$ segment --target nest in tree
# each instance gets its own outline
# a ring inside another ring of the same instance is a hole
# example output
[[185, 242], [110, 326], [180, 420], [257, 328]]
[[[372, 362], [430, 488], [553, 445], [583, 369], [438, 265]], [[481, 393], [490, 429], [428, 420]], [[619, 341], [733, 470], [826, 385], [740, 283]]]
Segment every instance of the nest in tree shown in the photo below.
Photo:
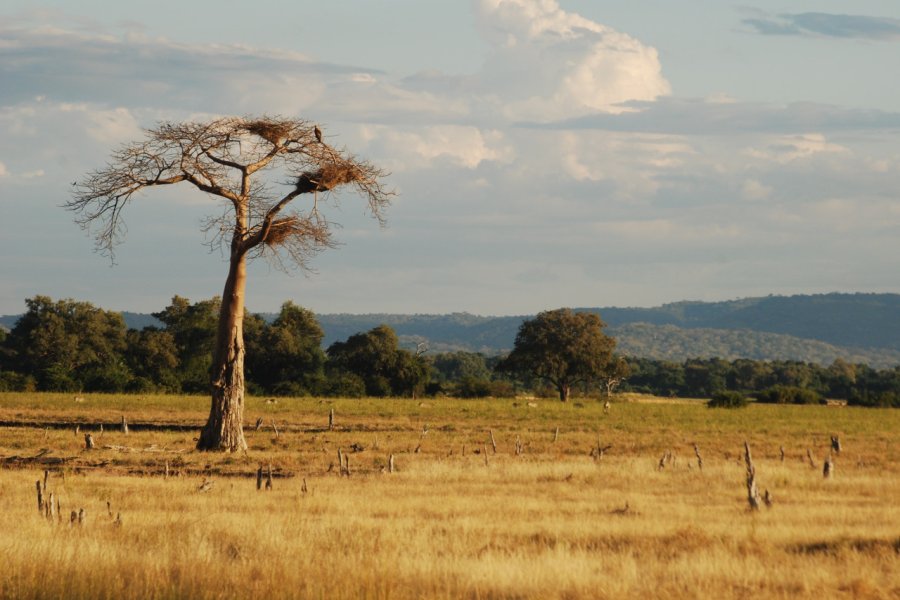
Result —
[[298, 177], [297, 188], [303, 190], [308, 189], [311, 191], [329, 191], [341, 185], [353, 182], [358, 180], [360, 176], [358, 168], [351, 164], [343, 164], [331, 163], [321, 167], [318, 171], [304, 173]]
[[276, 247], [284, 244], [285, 241], [293, 236], [302, 236], [307, 235], [312, 231], [309, 223], [295, 216], [290, 216], [274, 220], [265, 239], [265, 243], [271, 247]]
[[250, 133], [256, 135], [273, 143], [277, 143], [288, 136], [291, 131], [291, 126], [289, 122], [280, 122], [268, 120], [249, 121], [246, 125], [246, 130]]

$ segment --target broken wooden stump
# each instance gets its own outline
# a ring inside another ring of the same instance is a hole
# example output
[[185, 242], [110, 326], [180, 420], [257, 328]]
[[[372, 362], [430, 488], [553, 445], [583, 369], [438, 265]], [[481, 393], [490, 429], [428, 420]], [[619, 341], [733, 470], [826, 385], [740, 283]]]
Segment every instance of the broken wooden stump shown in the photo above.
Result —
[[84, 437], [85, 443], [85, 449], [87, 450], [91, 450], [95, 447], [92, 435], [90, 433], [86, 433]]
[[745, 459], [747, 476], [746, 480], [749, 506], [752, 511], [758, 511], [760, 507], [759, 503], [760, 501], [759, 493], [757, 484], [755, 467], [752, 461], [751, 453], [748, 442], [745, 441], [744, 445], [745, 449]]
[[335, 409], [331, 408], [329, 414], [328, 425], [328, 429], [333, 431], [334, 427], [334, 410]]
[[267, 468], [267, 477], [265, 487], [267, 491], [271, 491], [273, 487], [273, 482], [272, 467], [270, 462]]
[[394, 459], [394, 455], [390, 454], [388, 462], [388, 473], [394, 473], [395, 469]]
[[834, 473], [834, 468], [833, 459], [831, 454], [829, 454], [824, 463], [823, 468], [823, 477], [827, 479], [831, 478]]
[[44, 501], [43, 492], [40, 480], [36, 480], [36, 485], [37, 496], [38, 512], [44, 512]]
[[838, 436], [831, 436], [831, 448], [835, 454], [840, 454], [841, 450], [841, 445], [840, 440]]
[[262, 487], [263, 469], [262, 465], [260, 465], [257, 472], [256, 483], [256, 489], [259, 491]]
[[698, 445], [694, 442], [693, 447], [697, 461], [698, 467], [702, 472], [703, 466], [703, 462], [702, 457], [700, 453]]
[[489, 429], [490, 442], [491, 442], [493, 450], [493, 452], [495, 455], [497, 450], [497, 446], [492, 429]]
[[129, 431], [128, 425], [127, 422], [126, 418], [123, 414], [121, 422], [121, 430], [123, 434], [128, 435]]

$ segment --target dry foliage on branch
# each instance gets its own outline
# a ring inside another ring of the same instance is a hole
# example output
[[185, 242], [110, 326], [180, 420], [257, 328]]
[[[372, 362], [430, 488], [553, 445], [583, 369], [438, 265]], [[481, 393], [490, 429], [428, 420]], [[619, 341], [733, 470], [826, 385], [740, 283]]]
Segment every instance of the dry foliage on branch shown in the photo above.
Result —
[[[114, 152], [106, 167], [93, 172], [77, 184], [72, 199], [64, 205], [77, 214], [77, 223], [93, 232], [98, 251], [111, 256], [126, 231], [121, 212], [135, 194], [146, 188], [185, 182], [226, 203], [223, 213], [208, 219], [205, 228], [210, 246], [246, 255], [275, 257], [280, 265], [305, 267], [309, 256], [332, 245], [332, 223], [321, 214], [319, 196], [347, 186], [365, 199], [369, 213], [380, 222], [393, 194], [383, 186], [384, 171], [326, 143], [316, 135], [316, 126], [308, 121], [278, 117], [245, 118], [227, 117], [206, 122], [164, 123], [146, 131], [146, 139], [123, 146]], [[304, 208], [285, 214], [285, 208], [301, 195], [312, 196]]]

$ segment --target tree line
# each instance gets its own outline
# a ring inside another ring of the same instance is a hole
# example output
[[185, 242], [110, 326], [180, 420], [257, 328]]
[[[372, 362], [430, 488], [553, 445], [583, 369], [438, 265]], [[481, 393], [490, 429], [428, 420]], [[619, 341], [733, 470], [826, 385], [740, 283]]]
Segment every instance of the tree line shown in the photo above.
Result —
[[[792, 403], [822, 402], [825, 398], [845, 400], [853, 404], [900, 407], [900, 367], [881, 370], [837, 360], [828, 366], [792, 361], [694, 359], [678, 362], [615, 355], [615, 340], [604, 335], [598, 315], [566, 310], [548, 311], [522, 324], [513, 351], [504, 357], [465, 351], [430, 353], [423, 348], [402, 348], [394, 329], [384, 324], [322, 348], [324, 334], [313, 312], [287, 301], [273, 321], [247, 312], [244, 316], [246, 384], [251, 394], [276, 396], [407, 397], [442, 394], [463, 397], [510, 397], [520, 393], [568, 399], [570, 395], [598, 398], [615, 390], [667, 396], [709, 398], [722, 391], [735, 391], [765, 402]], [[176, 295], [165, 309], [153, 315], [165, 326], [128, 329], [120, 313], [100, 309], [86, 302], [36, 296], [26, 301], [27, 310], [9, 333], [0, 333], [0, 391], [33, 391], [145, 393], [208, 393], [220, 303], [218, 298], [194, 302]]]

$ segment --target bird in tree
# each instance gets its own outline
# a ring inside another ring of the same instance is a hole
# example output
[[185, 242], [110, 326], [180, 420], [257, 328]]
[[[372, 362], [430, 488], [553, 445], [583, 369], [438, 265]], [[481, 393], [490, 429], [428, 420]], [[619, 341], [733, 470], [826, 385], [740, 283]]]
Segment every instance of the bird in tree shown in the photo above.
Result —
[[139, 191], [156, 186], [187, 184], [220, 200], [224, 211], [208, 219], [205, 228], [210, 246], [225, 249], [229, 264], [218, 318], [217, 335], [211, 375], [211, 410], [196, 447], [201, 450], [238, 451], [247, 448], [242, 429], [244, 392], [244, 351], [243, 326], [247, 260], [260, 257], [272, 258], [280, 268], [307, 268], [309, 259], [321, 250], [334, 246], [331, 224], [312, 201], [305, 207], [295, 208], [297, 198], [349, 187], [366, 201], [369, 213], [381, 224], [393, 193], [384, 187], [385, 173], [373, 165], [322, 142], [319, 128], [301, 119], [267, 116], [220, 118], [204, 122], [164, 123], [146, 131], [143, 140], [124, 145], [113, 153], [107, 167], [94, 171], [79, 182], [65, 206], [76, 213], [76, 222], [94, 234], [97, 250], [112, 257], [124, 233], [123, 210]]

